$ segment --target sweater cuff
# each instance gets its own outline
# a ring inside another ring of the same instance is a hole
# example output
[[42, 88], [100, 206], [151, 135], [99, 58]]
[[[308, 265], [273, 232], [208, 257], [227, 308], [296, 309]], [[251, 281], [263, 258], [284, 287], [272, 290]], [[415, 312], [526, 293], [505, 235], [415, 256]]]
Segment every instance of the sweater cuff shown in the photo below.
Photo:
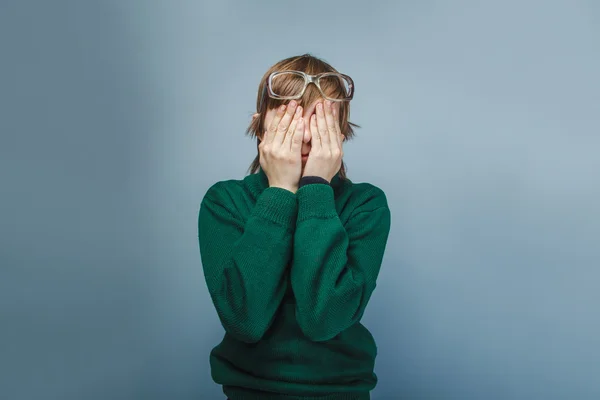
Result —
[[315, 185], [306, 185], [298, 189], [296, 195], [298, 203], [298, 222], [315, 217], [323, 219], [331, 218], [338, 215], [335, 205], [334, 196], [334, 191], [332, 185], [319, 184]]
[[294, 228], [295, 222], [297, 216], [298, 206], [296, 196], [293, 192], [282, 188], [274, 187], [267, 187], [259, 196], [255, 205], [254, 215], [286, 227]]
[[325, 179], [321, 177], [317, 176], [305, 176], [300, 179], [299, 184], [299, 188], [307, 184], [320, 183], [329, 185], [330, 183]]

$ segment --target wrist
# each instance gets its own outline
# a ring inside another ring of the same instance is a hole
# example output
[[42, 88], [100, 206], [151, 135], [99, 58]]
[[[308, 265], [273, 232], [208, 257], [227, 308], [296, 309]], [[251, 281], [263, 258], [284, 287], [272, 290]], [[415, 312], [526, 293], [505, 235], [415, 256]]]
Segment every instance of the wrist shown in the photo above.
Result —
[[282, 189], [287, 190], [295, 194], [297, 192], [298, 188], [296, 185], [296, 187], [287, 185], [274, 184], [270, 184], [269, 187]]

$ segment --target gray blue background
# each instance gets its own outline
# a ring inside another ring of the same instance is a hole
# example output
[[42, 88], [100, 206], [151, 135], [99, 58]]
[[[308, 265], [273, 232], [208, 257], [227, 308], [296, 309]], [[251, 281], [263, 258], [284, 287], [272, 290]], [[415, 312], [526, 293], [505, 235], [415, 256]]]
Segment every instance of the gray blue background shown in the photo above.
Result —
[[364, 319], [380, 346], [376, 369], [380, 381], [372, 399], [577, 400], [600, 398], [600, 177], [600, 5], [594, 1], [318, 1], [32, 1], [1, 0], [0, 9], [0, 398], [8, 400], [221, 399], [221, 389], [211, 381], [207, 354], [224, 334], [204, 284], [197, 242], [197, 214], [204, 191], [215, 181], [243, 177], [256, 152], [255, 143], [243, 134], [254, 110], [257, 86], [263, 73], [279, 59], [308, 52], [323, 58], [357, 82], [350, 119], [362, 127], [344, 149], [349, 177], [356, 182], [368, 181], [386, 190], [394, 221], [379, 282]]

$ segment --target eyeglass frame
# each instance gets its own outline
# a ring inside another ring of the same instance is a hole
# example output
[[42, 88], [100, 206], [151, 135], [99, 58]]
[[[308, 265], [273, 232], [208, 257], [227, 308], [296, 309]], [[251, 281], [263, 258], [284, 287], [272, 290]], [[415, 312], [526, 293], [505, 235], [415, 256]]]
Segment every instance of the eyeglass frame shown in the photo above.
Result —
[[[316, 86], [325, 99], [336, 102], [350, 101], [354, 96], [354, 82], [352, 78], [345, 74], [334, 72], [325, 72], [314, 75], [310, 75], [302, 71], [289, 70], [287, 71], [276, 71], [271, 73], [268, 78], [266, 83], [265, 88], [271, 98], [279, 100], [292, 100], [301, 98], [304, 94], [309, 84], [312, 83]], [[278, 75], [285, 73], [292, 73], [303, 76], [305, 81], [304, 87], [300, 93], [300, 94], [293, 96], [280, 96], [274, 93], [272, 89], [272, 79]], [[324, 76], [340, 76], [348, 80], [351, 91], [350, 96], [340, 99], [328, 97], [320, 86], [320, 79]], [[263, 100], [264, 102], [264, 95]]]

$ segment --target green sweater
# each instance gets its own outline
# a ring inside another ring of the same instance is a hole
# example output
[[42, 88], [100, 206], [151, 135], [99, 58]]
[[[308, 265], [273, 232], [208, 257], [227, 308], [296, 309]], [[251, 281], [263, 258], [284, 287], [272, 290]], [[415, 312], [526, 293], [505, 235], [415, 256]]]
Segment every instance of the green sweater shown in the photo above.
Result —
[[377, 383], [374, 367], [377, 348], [370, 332], [359, 322], [376, 284], [390, 229], [391, 216], [384, 191], [369, 183], [353, 183], [336, 175], [329, 184], [314, 183], [301, 186], [296, 194], [281, 188], [270, 187], [265, 172], [260, 168], [258, 173], [249, 175], [242, 180], [220, 181], [209, 188], [200, 205], [198, 227], [201, 260], [208, 289], [225, 332], [222, 342], [211, 351], [210, 360], [213, 381], [223, 386], [223, 391], [231, 400], [278, 399], [361, 400], [370, 398], [369, 393]]

